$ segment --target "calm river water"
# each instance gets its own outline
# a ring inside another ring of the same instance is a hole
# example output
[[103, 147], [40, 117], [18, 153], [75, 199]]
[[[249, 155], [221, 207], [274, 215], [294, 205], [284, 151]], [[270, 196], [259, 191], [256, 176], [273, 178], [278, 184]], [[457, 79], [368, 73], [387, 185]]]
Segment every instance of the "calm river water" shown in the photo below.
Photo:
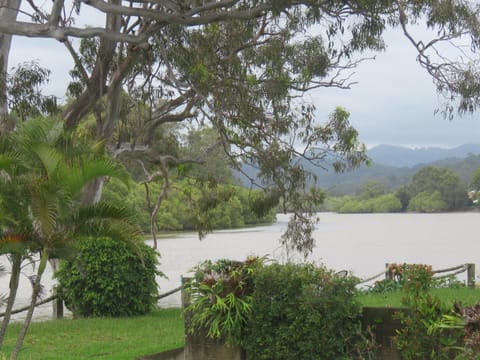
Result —
[[[480, 229], [480, 213], [416, 214], [346, 214], [320, 213], [320, 221], [314, 234], [316, 241], [316, 248], [308, 260], [323, 264], [338, 271], [347, 270], [361, 278], [367, 278], [382, 271], [386, 263], [392, 262], [423, 263], [430, 264], [436, 269], [450, 267], [465, 263], [475, 263], [480, 271], [480, 242], [477, 234]], [[187, 275], [192, 266], [203, 260], [225, 258], [243, 260], [249, 255], [267, 255], [280, 261], [286, 261], [286, 255], [279, 245], [279, 239], [288, 222], [288, 215], [279, 215], [276, 223], [272, 225], [238, 230], [217, 231], [208, 235], [204, 240], [199, 241], [197, 233], [187, 233], [177, 234], [159, 240], [160, 268], [169, 279], [158, 279], [161, 294], [180, 285], [181, 275]], [[30, 295], [30, 287], [27, 281], [23, 280], [16, 307], [26, 304]], [[159, 301], [160, 306], [179, 306], [181, 301], [178, 293]], [[37, 309], [35, 315], [36, 319], [50, 318], [51, 314], [51, 303]], [[47, 297], [53, 283], [50, 268], [44, 282]], [[8, 277], [4, 276], [0, 282], [0, 294], [8, 292]], [[5, 259], [0, 258], [0, 262], [5, 263]]]

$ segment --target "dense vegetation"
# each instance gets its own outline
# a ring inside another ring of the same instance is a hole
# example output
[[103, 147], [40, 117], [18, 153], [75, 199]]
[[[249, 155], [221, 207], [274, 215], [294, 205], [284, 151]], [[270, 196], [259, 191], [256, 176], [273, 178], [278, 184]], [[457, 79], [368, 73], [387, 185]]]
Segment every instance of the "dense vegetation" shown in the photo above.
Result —
[[[425, 359], [457, 360], [478, 359], [480, 355], [480, 307], [477, 299], [468, 301], [469, 293], [464, 302], [460, 302], [458, 297], [447, 299], [438, 297], [439, 292], [432, 291], [433, 289], [450, 290], [461, 288], [475, 293], [474, 289], [464, 289], [464, 285], [453, 278], [434, 277], [431, 266], [422, 264], [390, 264], [389, 271], [392, 277], [376, 283], [368, 292], [379, 293], [388, 296], [392, 292], [401, 292], [401, 305], [408, 310], [399, 312], [395, 315], [402, 325], [393, 339], [402, 359], [410, 360]], [[454, 290], [449, 294], [455, 294]]]
[[[155, 220], [155, 224], [158, 230], [182, 230], [219, 229], [235, 228], [263, 223], [272, 223], [275, 218], [275, 208], [271, 208], [263, 213], [256, 211], [254, 204], [256, 197], [262, 197], [262, 192], [258, 190], [252, 190], [231, 184], [217, 184], [210, 186], [187, 179], [176, 182], [175, 187], [170, 190], [167, 198], [163, 201], [158, 215]], [[114, 203], [122, 203], [134, 212], [139, 223], [146, 234], [150, 233], [150, 215], [145, 186], [141, 184], [132, 183], [128, 186], [112, 178], [104, 188], [104, 198]], [[150, 183], [149, 188], [150, 196], [153, 198], [161, 192], [162, 183]]]
[[288, 360], [305, 359], [338, 359], [361, 354], [365, 350], [360, 340], [360, 318], [361, 308], [355, 296], [355, 278], [338, 274], [323, 267], [318, 267], [311, 264], [264, 264], [263, 259], [249, 258], [244, 263], [223, 260], [213, 263], [208, 261], [199, 265], [189, 288], [192, 303], [186, 310], [189, 326], [188, 331], [225, 341], [231, 345], [242, 346], [250, 359], [268, 359], [279, 358]]
[[329, 203], [332, 210], [342, 213], [361, 213], [396, 212], [406, 211], [413, 212], [436, 212], [465, 210], [473, 206], [478, 188], [475, 182], [476, 178], [474, 174], [470, 185], [463, 183], [457, 174], [446, 168], [427, 166], [415, 173], [410, 183], [397, 189], [393, 192], [387, 194], [383, 183], [376, 181], [368, 181], [360, 187], [355, 196], [347, 196], [329, 199]]
[[468, 294], [463, 291], [458, 292], [468, 298], [478, 293], [453, 278], [434, 278], [431, 266], [420, 264], [392, 264], [389, 269], [393, 278], [380, 281], [368, 290], [355, 290], [358, 279], [347, 275], [335, 273], [323, 267], [310, 264], [266, 264], [264, 259], [251, 258], [243, 263], [226, 260], [215, 262], [207, 261], [199, 265], [189, 288], [192, 304], [185, 310], [188, 321], [187, 330], [201, 337], [211, 338], [244, 348], [249, 359], [326, 359], [375, 359], [376, 346], [366, 329], [361, 327], [361, 307], [359, 301], [366, 293], [387, 296], [392, 293], [401, 293], [401, 306], [407, 309], [396, 314], [402, 325], [393, 339], [402, 359], [416, 360], [421, 359], [476, 359], [479, 354], [480, 307], [474, 304], [461, 304], [443, 300], [430, 291], [435, 288], [449, 291], [451, 297], [455, 290], [469, 290]]

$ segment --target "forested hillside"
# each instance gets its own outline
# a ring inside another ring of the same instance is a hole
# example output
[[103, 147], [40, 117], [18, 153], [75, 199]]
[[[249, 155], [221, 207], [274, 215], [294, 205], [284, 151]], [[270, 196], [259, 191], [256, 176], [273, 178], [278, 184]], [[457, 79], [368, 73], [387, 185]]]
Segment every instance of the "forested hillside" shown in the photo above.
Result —
[[480, 144], [465, 144], [454, 148], [429, 147], [421, 148], [411, 148], [389, 145], [382, 145], [376, 146], [368, 150], [368, 154], [374, 163], [379, 164], [397, 167], [412, 167], [421, 164], [427, 164], [444, 159], [455, 158], [462, 159], [471, 154], [480, 154]]
[[[380, 164], [373, 161], [370, 165], [363, 165], [358, 168], [340, 173], [336, 173], [331, 167], [326, 169], [326, 171], [310, 166], [306, 163], [302, 163], [305, 168], [307, 168], [317, 176], [316, 185], [325, 190], [328, 194], [333, 196], [350, 195], [355, 194], [364, 183], [374, 180], [383, 184], [386, 191], [392, 191], [409, 183], [415, 173], [426, 166], [444, 167], [449, 169], [456, 173], [466, 185], [470, 182], [473, 172], [480, 167], [480, 155], [470, 154], [463, 158], [450, 157], [428, 163], [423, 163], [410, 167], [398, 167]], [[244, 167], [243, 170], [250, 176], [254, 176], [256, 170], [251, 167]], [[245, 185], [249, 186], [242, 175], [237, 173], [236, 178]]]

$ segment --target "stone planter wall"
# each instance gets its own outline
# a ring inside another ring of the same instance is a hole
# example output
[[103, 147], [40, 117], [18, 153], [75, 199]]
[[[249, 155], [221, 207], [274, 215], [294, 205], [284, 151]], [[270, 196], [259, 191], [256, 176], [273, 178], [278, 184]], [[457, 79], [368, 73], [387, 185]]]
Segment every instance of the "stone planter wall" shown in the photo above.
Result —
[[395, 313], [407, 310], [404, 308], [394, 308], [372, 307], [363, 307], [363, 314], [362, 325], [363, 329], [370, 327], [373, 333], [375, 340], [379, 347], [378, 359], [382, 360], [399, 360], [400, 356], [398, 351], [395, 346], [394, 341], [394, 337], [396, 334], [396, 330], [401, 328], [401, 324], [400, 321], [394, 318]]
[[[363, 316], [362, 325], [364, 329], [370, 327], [375, 337], [375, 341], [379, 345], [378, 360], [399, 360], [400, 358], [398, 351], [395, 346], [393, 339], [396, 334], [396, 330], [401, 327], [399, 320], [394, 319], [394, 314], [400, 311], [407, 311], [403, 308], [388, 308], [366, 307], [363, 310]], [[210, 340], [199, 334], [186, 336], [185, 356], [185, 360], [246, 360], [245, 356], [240, 349], [233, 348], [226, 346], [223, 342]]]
[[185, 360], [243, 360], [247, 359], [243, 355], [241, 349], [231, 347], [224, 344], [224, 342], [212, 340], [200, 335], [186, 335], [185, 352]]

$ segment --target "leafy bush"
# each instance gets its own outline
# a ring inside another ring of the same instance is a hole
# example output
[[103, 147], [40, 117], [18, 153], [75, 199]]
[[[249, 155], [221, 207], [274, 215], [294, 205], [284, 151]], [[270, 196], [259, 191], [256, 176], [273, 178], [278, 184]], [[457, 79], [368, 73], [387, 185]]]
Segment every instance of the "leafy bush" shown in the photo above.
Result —
[[433, 273], [430, 266], [422, 265], [409, 265], [404, 267], [403, 276], [404, 281], [403, 290], [405, 295], [401, 302], [409, 309], [405, 312], [399, 312], [398, 315], [402, 325], [401, 329], [397, 330], [396, 345], [400, 352], [401, 358], [406, 360], [427, 359], [443, 359], [445, 360], [454, 359], [459, 347], [462, 345], [463, 335], [461, 329], [447, 328], [439, 329], [433, 334], [432, 329], [447, 315], [452, 314], [453, 307], [444, 303], [437, 297], [429, 295], [429, 290], [433, 284]]
[[305, 360], [312, 359], [340, 359], [346, 357], [353, 342], [359, 333], [360, 306], [354, 298], [356, 279], [338, 275], [323, 267], [316, 267], [311, 264], [272, 264], [258, 270], [254, 278], [254, 287], [252, 307], [242, 343], [250, 359], [259, 359]]
[[402, 359], [411, 360], [423, 359], [442, 360], [447, 360], [454, 359], [463, 343], [463, 333], [461, 329], [451, 328], [438, 328], [434, 334], [431, 330], [446, 316], [452, 313], [452, 306], [444, 303], [437, 297], [426, 293], [421, 293], [412, 297], [408, 296], [404, 303], [408, 308], [409, 312], [399, 312], [397, 317], [401, 320], [402, 328], [397, 333], [395, 342]]
[[158, 262], [156, 252], [143, 243], [138, 243], [138, 252], [122, 242], [115, 241], [110, 238], [83, 238], [78, 240], [76, 247], [78, 255], [74, 260], [62, 262], [56, 276], [59, 282], [59, 292], [63, 298], [67, 307], [76, 315], [83, 316], [128, 316], [144, 314], [151, 311], [156, 302], [157, 291], [156, 276], [160, 274], [155, 268]]

